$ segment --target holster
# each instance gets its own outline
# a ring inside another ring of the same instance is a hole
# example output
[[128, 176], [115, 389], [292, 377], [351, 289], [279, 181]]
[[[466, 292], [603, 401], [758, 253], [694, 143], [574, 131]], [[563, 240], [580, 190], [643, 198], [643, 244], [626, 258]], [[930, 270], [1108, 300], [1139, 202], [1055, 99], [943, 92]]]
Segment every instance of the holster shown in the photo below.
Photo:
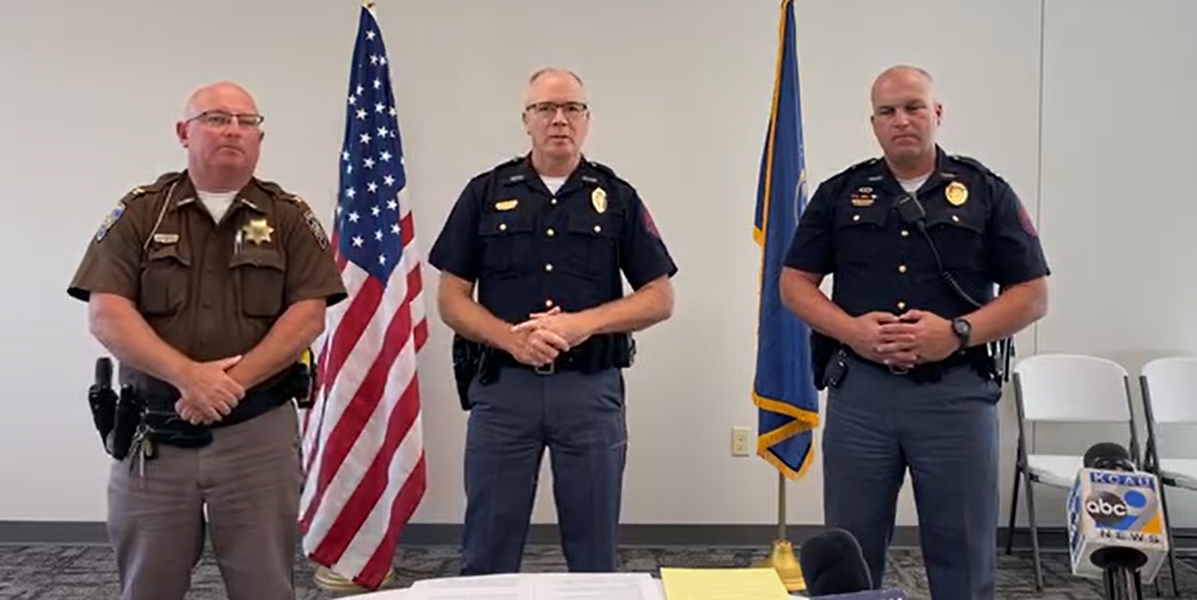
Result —
[[121, 390], [116, 406], [113, 422], [113, 426], [105, 438], [105, 448], [109, 455], [118, 460], [124, 459], [129, 453], [135, 436], [141, 424], [146, 407], [144, 401], [131, 386], [125, 385]]
[[486, 347], [482, 344], [468, 340], [455, 333], [452, 343], [452, 358], [454, 375], [459, 402], [462, 409], [467, 411], [471, 408], [468, 397], [468, 391], [473, 379], [481, 373], [484, 361], [488, 353]]
[[810, 346], [811, 350], [810, 359], [814, 385], [817, 390], [824, 390], [827, 386], [827, 369], [833, 356], [841, 344], [835, 339], [812, 330], [810, 336]]
[[89, 390], [88, 396], [89, 406], [93, 419], [93, 423], [106, 450], [111, 433], [115, 425], [116, 412], [118, 401], [117, 392], [109, 385], [93, 385]]

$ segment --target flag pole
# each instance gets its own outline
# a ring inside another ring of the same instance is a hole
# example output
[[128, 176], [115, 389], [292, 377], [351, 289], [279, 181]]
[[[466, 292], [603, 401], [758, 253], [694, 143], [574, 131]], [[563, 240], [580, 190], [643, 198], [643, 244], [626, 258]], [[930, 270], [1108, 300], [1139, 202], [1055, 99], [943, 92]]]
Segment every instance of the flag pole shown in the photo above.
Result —
[[776, 539], [773, 541], [769, 555], [765, 558], [754, 563], [754, 567], [775, 569], [788, 592], [800, 592], [805, 590], [806, 586], [799, 563], [794, 552], [792, 544], [787, 539], [786, 504], [786, 478], [782, 472], [778, 470], [778, 529]]

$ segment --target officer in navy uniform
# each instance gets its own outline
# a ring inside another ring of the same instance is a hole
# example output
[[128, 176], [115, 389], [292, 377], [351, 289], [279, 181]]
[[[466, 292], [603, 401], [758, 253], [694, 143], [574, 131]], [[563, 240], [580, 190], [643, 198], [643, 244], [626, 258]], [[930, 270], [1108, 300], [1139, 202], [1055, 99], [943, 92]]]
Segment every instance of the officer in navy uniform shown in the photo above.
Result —
[[[581, 156], [590, 116], [582, 81], [571, 71], [544, 68], [531, 75], [527, 87], [522, 121], [533, 145], [529, 153], [470, 179], [429, 254], [429, 262], [441, 271], [437, 303], [443, 321], [456, 332], [456, 340], [483, 349], [480, 372], [461, 381], [469, 414], [465, 456], [466, 505], [462, 574], [518, 572], [529, 525], [544, 447], [551, 449], [554, 492], [564, 555], [571, 571], [605, 572], [617, 569], [617, 541], [627, 440], [622, 368], [631, 366], [631, 334], [669, 318], [673, 302], [671, 278], [678, 271], [637, 191], [607, 167]], [[624, 297], [621, 271], [633, 291]]]
[[[989, 600], [995, 597], [996, 530], [998, 518], [998, 412], [1001, 388], [991, 347], [1046, 315], [1048, 267], [1037, 233], [1020, 201], [1008, 183], [975, 159], [945, 154], [934, 138], [943, 114], [930, 75], [918, 68], [898, 65], [881, 73], [872, 87], [872, 125], [885, 157], [859, 163], [822, 183], [799, 220], [780, 283], [784, 304], [813, 329], [816, 385], [829, 388], [823, 445], [825, 525], [847, 529], [859, 540], [877, 588], [881, 582], [895, 518], [896, 499], [909, 467], [914, 489], [922, 547], [932, 597], [938, 600]], [[818, 289], [824, 276], [835, 273], [831, 300]]]

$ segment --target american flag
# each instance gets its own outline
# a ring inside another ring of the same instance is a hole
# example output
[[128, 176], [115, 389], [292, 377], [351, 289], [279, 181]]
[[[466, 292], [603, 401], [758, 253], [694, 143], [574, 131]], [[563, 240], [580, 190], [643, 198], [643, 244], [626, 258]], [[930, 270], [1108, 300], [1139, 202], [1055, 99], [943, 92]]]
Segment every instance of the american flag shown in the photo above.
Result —
[[305, 414], [303, 423], [305, 484], [301, 498], [299, 526], [307, 558], [360, 587], [377, 590], [390, 572], [398, 533], [414, 513], [425, 492], [426, 480], [416, 355], [428, 339], [419, 258], [406, 191], [406, 175], [386, 50], [377, 21], [367, 5], [362, 7], [352, 62], [337, 202], [331, 239], [349, 297], [329, 310], [324, 338], [318, 345], [316, 372], [319, 386], [316, 405]]

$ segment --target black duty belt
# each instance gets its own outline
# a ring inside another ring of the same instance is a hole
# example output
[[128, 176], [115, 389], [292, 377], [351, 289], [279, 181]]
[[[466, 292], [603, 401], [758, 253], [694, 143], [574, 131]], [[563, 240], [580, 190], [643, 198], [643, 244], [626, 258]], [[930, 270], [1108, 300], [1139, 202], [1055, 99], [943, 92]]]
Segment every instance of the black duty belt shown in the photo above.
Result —
[[907, 369], [897, 368], [882, 364], [863, 357], [845, 345], [843, 349], [846, 354], [861, 362], [869, 365], [909, 379], [917, 383], [938, 381], [944, 372], [952, 368], [964, 366], [970, 366], [980, 369], [980, 361], [983, 357], [978, 355], [977, 350], [984, 352], [984, 348], [971, 348], [963, 353], [957, 352], [940, 361], [929, 363], [922, 363]]
[[538, 374], [547, 375], [560, 371], [576, 371], [584, 373], [593, 373], [612, 367], [626, 368], [632, 364], [633, 347], [628, 335], [603, 335], [591, 337], [580, 345], [561, 354], [551, 363], [538, 367], [522, 363], [509, 353], [495, 350], [493, 355], [498, 365], [532, 370]]

